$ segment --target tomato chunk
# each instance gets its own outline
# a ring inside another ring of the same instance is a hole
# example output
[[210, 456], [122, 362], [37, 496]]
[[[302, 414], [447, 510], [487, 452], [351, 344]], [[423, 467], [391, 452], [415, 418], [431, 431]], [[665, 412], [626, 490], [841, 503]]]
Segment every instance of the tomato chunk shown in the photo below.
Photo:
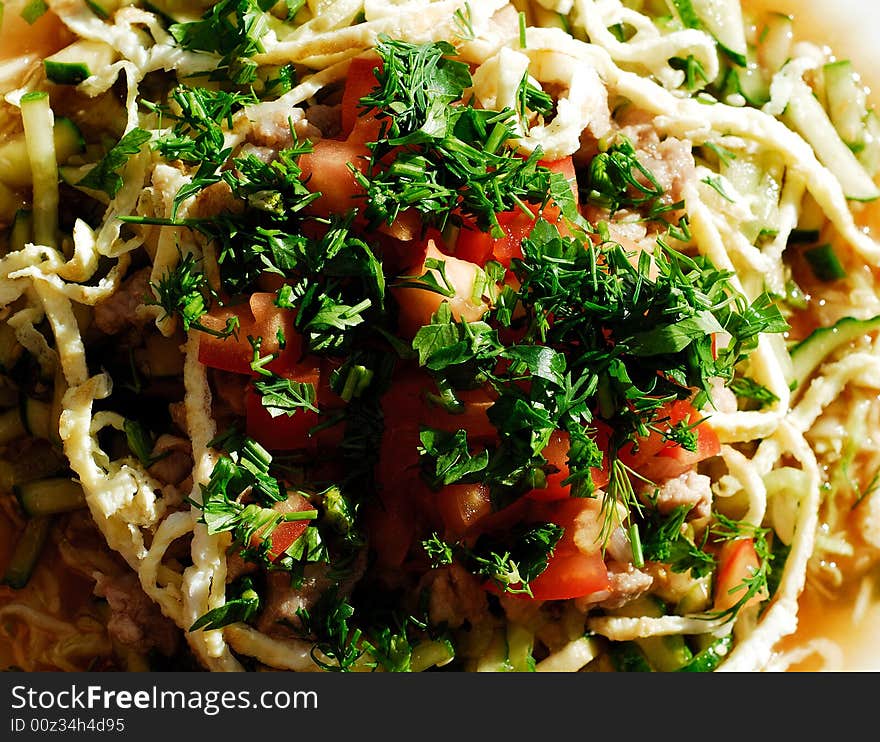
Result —
[[[522, 241], [528, 237], [539, 217], [553, 223], [559, 220], [561, 213], [559, 207], [550, 202], [542, 211], [538, 206], [531, 207], [532, 213], [528, 214], [518, 209], [497, 214], [499, 225], [504, 232], [504, 236], [496, 238], [489, 233], [480, 231], [471, 220], [466, 220], [458, 236], [455, 247], [455, 256], [483, 266], [490, 260], [495, 260], [508, 268], [513, 258], [522, 258]], [[571, 184], [574, 196], [577, 201], [578, 195], [575, 172], [572, 157], [559, 160], [539, 163], [552, 171], [564, 174]]]
[[[549, 444], [545, 447], [542, 454], [553, 471], [546, 476], [546, 484], [544, 488], [536, 489], [529, 493], [530, 498], [537, 501], [553, 501], [567, 498], [571, 496], [571, 484], [563, 485], [563, 481], [568, 478], [570, 473], [567, 461], [570, 447], [569, 435], [563, 431], [555, 431], [551, 436]], [[607, 456], [603, 454], [603, 467], [591, 469], [591, 478], [596, 489], [600, 489], [606, 486], [609, 480], [608, 463]], [[600, 432], [596, 439], [601, 451], [607, 448], [607, 435]]]
[[381, 68], [381, 61], [377, 54], [372, 53], [354, 58], [349, 65], [341, 105], [341, 120], [342, 134], [347, 138], [355, 136], [362, 142], [374, 141], [379, 133], [379, 123], [371, 114], [360, 107], [360, 100], [379, 85], [374, 71]]
[[[305, 532], [309, 524], [309, 520], [280, 521], [268, 537], [270, 542], [267, 553], [269, 560], [274, 562], [283, 555], [286, 550]], [[303, 512], [313, 510], [312, 506], [307, 499], [299, 495], [292, 495], [286, 500], [275, 504], [274, 510], [281, 513]], [[260, 530], [252, 535], [249, 546], [255, 548], [259, 547], [264, 540]]]
[[[275, 293], [257, 292], [250, 297], [249, 303], [228, 307], [216, 307], [201, 319], [202, 323], [210, 329], [222, 332], [230, 318], [237, 317], [239, 322], [237, 333], [226, 337], [217, 337], [207, 333], [200, 333], [198, 357], [202, 364], [211, 368], [243, 374], [252, 375], [253, 349], [247, 337], [262, 338], [260, 351], [262, 356], [278, 354], [277, 358], [267, 365], [268, 369], [282, 376], [285, 369], [295, 366], [302, 352], [302, 338], [294, 327], [294, 312], [275, 306]], [[285, 344], [282, 350], [279, 336], [283, 336]]]
[[329, 414], [343, 405], [342, 400], [333, 393], [329, 385], [329, 370], [314, 357], [310, 357], [302, 363], [285, 369], [285, 377], [303, 383], [314, 384], [316, 391], [316, 405], [322, 412], [300, 409], [289, 415], [283, 413], [273, 417], [268, 409], [263, 405], [261, 396], [250, 383], [247, 388], [245, 399], [247, 435], [269, 450], [304, 450], [314, 452], [318, 450], [333, 448], [341, 444], [345, 425], [339, 423], [313, 432], [313, 428], [327, 422]]
[[529, 583], [534, 599], [543, 601], [571, 599], [586, 596], [609, 588], [610, 580], [601, 553], [585, 554], [578, 551], [557, 551], [549, 561], [547, 569]]
[[[650, 481], [657, 483], [679, 476], [693, 468], [699, 462], [717, 455], [720, 451], [720, 440], [708, 422], [700, 422], [695, 428], [697, 442], [696, 451], [690, 451], [678, 444], [668, 440], [658, 432], [652, 431], [649, 436], [641, 439], [637, 447], [630, 445], [623, 448], [619, 454], [622, 462]], [[702, 416], [688, 401], [682, 400], [671, 404], [659, 416], [660, 420], [668, 417], [668, 426], [686, 422], [691, 425], [699, 422]]]
[[[718, 569], [715, 582], [714, 609], [720, 611], [726, 611], [734, 606], [746, 596], [748, 588], [745, 581], [751, 578], [760, 568], [760, 562], [752, 538], [739, 538], [724, 543], [718, 555]], [[761, 589], [746, 602], [743, 607], [754, 605], [767, 599], [768, 595], [766, 589]]]

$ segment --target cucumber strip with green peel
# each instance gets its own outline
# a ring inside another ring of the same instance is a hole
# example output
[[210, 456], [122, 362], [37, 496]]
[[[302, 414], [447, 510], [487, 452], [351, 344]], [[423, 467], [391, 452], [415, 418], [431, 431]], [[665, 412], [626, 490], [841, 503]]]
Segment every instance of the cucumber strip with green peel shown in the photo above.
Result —
[[18, 408], [12, 408], [0, 413], [0, 445], [4, 445], [12, 441], [26, 436], [27, 432], [23, 424], [20, 412]]
[[857, 154], [857, 158], [871, 177], [875, 177], [880, 169], [880, 119], [874, 109], [870, 109], [867, 114], [864, 122], [865, 130], [865, 137], [862, 149]]
[[749, 63], [745, 66], [731, 68], [728, 73], [725, 87], [741, 95], [748, 105], [759, 108], [766, 104], [770, 99], [770, 89], [769, 84], [761, 69], [755, 63]]
[[849, 60], [840, 60], [823, 65], [827, 110], [831, 121], [843, 141], [854, 151], [860, 151], [865, 145], [865, 119], [867, 115], [867, 91], [860, 82]]
[[30, 210], [21, 209], [17, 211], [10, 229], [9, 248], [10, 252], [18, 251], [22, 249], [29, 243], [33, 241], [33, 216]]
[[768, 12], [758, 42], [757, 56], [763, 68], [771, 75], [781, 68], [790, 60], [794, 41], [793, 16], [776, 12]]
[[27, 522], [23, 531], [16, 545], [1, 582], [15, 589], [20, 589], [26, 586], [43, 551], [52, 525], [52, 516], [31, 517]]
[[752, 218], [743, 223], [742, 230], [750, 243], [755, 244], [762, 232], [778, 230], [780, 223], [779, 203], [784, 169], [781, 162], [769, 157], [754, 156], [741, 153], [734, 159], [721, 163], [720, 172], [742, 196], [747, 205]]
[[85, 0], [87, 7], [101, 19], [106, 20], [112, 17], [122, 4], [116, 0]]
[[711, 672], [717, 669], [729, 652], [733, 641], [731, 636], [727, 635], [714, 642], [694, 656], [691, 661], [677, 670], [680, 672]]
[[0, 492], [13, 492], [14, 487], [28, 482], [60, 476], [68, 470], [67, 462], [62, 452], [45, 442], [35, 442], [16, 455], [13, 460], [0, 460]]
[[52, 409], [51, 404], [23, 395], [20, 397], [19, 412], [23, 427], [27, 433], [34, 437], [45, 440], [50, 440], [52, 428]]
[[413, 649], [411, 659], [411, 671], [416, 672], [422, 672], [434, 667], [441, 667], [454, 659], [454, 649], [452, 643], [444, 640], [420, 641]]
[[57, 166], [57, 157], [53, 133], [54, 129], [54, 121], [48, 94], [40, 91], [25, 94], [21, 99], [21, 110], [26, 144], [33, 182], [34, 243], [54, 248], [57, 242], [58, 222], [59, 188]]
[[[640, 638], [633, 640], [652, 669], [661, 672], [667, 672], [676, 670], [692, 660], [692, 654], [682, 635], [665, 635]], [[631, 617], [644, 617], [658, 618], [667, 614], [667, 609], [663, 602], [654, 596], [645, 595], [616, 610], [615, 615]]]
[[30, 516], [44, 516], [86, 508], [86, 502], [83, 489], [80, 483], [68, 478], [59, 477], [39, 480], [14, 485], [13, 491], [23, 510]]
[[860, 337], [880, 329], [880, 315], [867, 319], [859, 319], [851, 317], [842, 318], [832, 326], [817, 329], [806, 338], [794, 346], [790, 351], [793, 368], [793, 380], [800, 388], [812, 374], [831, 354]]
[[652, 672], [653, 670], [638, 644], [634, 642], [615, 642], [612, 646], [610, 654], [612, 664], [617, 672]]
[[820, 162], [832, 172], [838, 180], [847, 198], [859, 201], [871, 201], [880, 197], [880, 190], [852, 151], [841, 138], [821, 103], [817, 99], [807, 84], [801, 80], [796, 80], [793, 85], [790, 99], [781, 119], [793, 129], [802, 135], [811, 146]]
[[835, 252], [831, 244], [826, 243], [804, 250], [803, 254], [815, 277], [819, 280], [825, 282], [832, 282], [846, 277], [847, 273]]
[[77, 85], [94, 74], [109, 67], [116, 60], [116, 52], [111, 46], [101, 41], [82, 39], [75, 42], [44, 59], [44, 67], [47, 79], [54, 83], [64, 85]]
[[510, 672], [512, 668], [509, 658], [506, 633], [502, 629], [498, 629], [493, 632], [492, 637], [486, 650], [477, 662], [475, 672]]
[[523, 626], [513, 623], [509, 623], [507, 630], [508, 662], [513, 672], [535, 672], [535, 663], [533, 655], [534, 643], [534, 633]]
[[[24, 134], [18, 134], [0, 144], [0, 182], [13, 189], [30, 188], [33, 184], [30, 162]], [[57, 117], [53, 129], [53, 136], [58, 164], [66, 162], [72, 155], [82, 153], [85, 149], [85, 143], [81, 133], [73, 121], [65, 117]]]
[[670, 0], [685, 27], [702, 29], [708, 32], [716, 41], [720, 48], [737, 66], [746, 67], [748, 50], [743, 15], [740, 0]]

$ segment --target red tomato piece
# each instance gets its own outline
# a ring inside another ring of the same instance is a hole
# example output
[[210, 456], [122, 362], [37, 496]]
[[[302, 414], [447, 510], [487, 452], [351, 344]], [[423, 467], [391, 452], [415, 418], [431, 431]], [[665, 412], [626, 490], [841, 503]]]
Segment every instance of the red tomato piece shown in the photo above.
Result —
[[[302, 338], [295, 329], [293, 312], [275, 306], [275, 293], [258, 292], [251, 295], [248, 305], [242, 304], [231, 307], [217, 307], [200, 319], [205, 326], [218, 332], [223, 331], [229, 318], [238, 317], [239, 327], [236, 336], [218, 337], [205, 333], [199, 333], [199, 361], [205, 366], [231, 372], [252, 375], [253, 348], [248, 340], [249, 336], [262, 338], [261, 356], [278, 354], [278, 358], [267, 365], [268, 369], [280, 375], [287, 369], [296, 365], [302, 353]], [[285, 342], [284, 350], [280, 348], [279, 333], [283, 335]]]
[[[664, 438], [660, 433], [651, 431], [650, 435], [640, 440], [637, 448], [626, 446], [620, 452], [621, 461], [642, 476], [653, 482], [661, 482], [678, 476], [693, 468], [698, 462], [716, 455], [720, 452], [720, 442], [717, 435], [707, 422], [700, 422], [695, 429], [697, 436], [697, 451], [689, 451], [681, 446]], [[673, 403], [657, 417], [669, 419], [663, 425], [673, 425], [685, 422], [695, 424], [702, 416], [688, 401], [681, 400]]]
[[[247, 435], [270, 450], [305, 450], [314, 452], [320, 449], [331, 449], [341, 444], [345, 426], [341, 423], [311, 433], [312, 429], [328, 420], [327, 415], [304, 409], [297, 410], [293, 415], [282, 414], [273, 417], [263, 404], [261, 398], [252, 385], [248, 385], [245, 397]], [[299, 382], [313, 384], [316, 389], [316, 406], [325, 413], [342, 407], [342, 400], [333, 393], [329, 385], [330, 373], [326, 363], [311, 356], [304, 362], [288, 369], [286, 377]]]
[[349, 166], [349, 163], [362, 173], [366, 172], [369, 162], [369, 152], [362, 141], [323, 139], [315, 142], [312, 152], [302, 155], [299, 160], [299, 165], [303, 172], [303, 178], [310, 190], [323, 194], [308, 207], [309, 213], [320, 215], [335, 214], [343, 214], [362, 205], [364, 190], [357, 182]]
[[[472, 221], [466, 220], [458, 236], [455, 247], [455, 256], [482, 266], [492, 258], [508, 268], [513, 258], [522, 258], [521, 243], [531, 232], [539, 216], [550, 222], [559, 221], [560, 209], [551, 202], [540, 213], [538, 206], [531, 207], [533, 214], [526, 214], [520, 209], [500, 213], [496, 216], [504, 234], [501, 238], [495, 238], [490, 233], [480, 231]], [[576, 202], [578, 195], [575, 172], [572, 157], [559, 160], [539, 163], [552, 171], [564, 174], [571, 184]]]
[[[281, 521], [269, 534], [270, 544], [267, 554], [270, 561], [275, 561], [305, 532], [309, 524], [309, 520]], [[294, 494], [285, 501], [276, 504], [273, 509], [280, 513], [302, 512], [312, 510], [313, 507], [306, 498]], [[256, 549], [264, 540], [260, 531], [256, 531], [251, 538], [249, 546]]]
[[458, 539], [493, 511], [488, 486], [480, 483], [469, 484], [450, 485], [441, 489], [436, 495], [436, 508], [446, 530], [446, 538], [451, 540]]
[[579, 551], [562, 551], [557, 549], [556, 553], [550, 558], [547, 569], [529, 583], [534, 599], [543, 601], [572, 599], [592, 594], [609, 588], [610, 582], [607, 570], [600, 552], [585, 554]]
[[[719, 567], [716, 575], [714, 605], [715, 610], [726, 611], [743, 599], [747, 591], [745, 581], [751, 578], [760, 568], [760, 562], [752, 538], [741, 538], [723, 543], [718, 556]], [[749, 606], [766, 600], [768, 596], [766, 589], [762, 589], [748, 600], [743, 607]]]
[[298, 410], [292, 415], [283, 414], [273, 417], [262, 403], [261, 395], [249, 385], [246, 394], [246, 434], [268, 449], [277, 451], [302, 449], [314, 452], [318, 447], [318, 439], [310, 435], [310, 431], [321, 422], [320, 414], [310, 410]]
[[[553, 501], [567, 498], [571, 496], [571, 485], [561, 484], [570, 474], [567, 461], [570, 446], [569, 435], [563, 431], [555, 431], [552, 435], [549, 443], [544, 449], [542, 454], [551, 468], [556, 470], [552, 473], [548, 474], [546, 480], [546, 487], [534, 490], [528, 495], [532, 499], [538, 501]], [[591, 469], [591, 477], [595, 488], [600, 489], [606, 486], [609, 480], [609, 474], [607, 464], [607, 456], [603, 455], [603, 467]], [[597, 437], [597, 444], [603, 452], [607, 449], [608, 432], [600, 431]]]
[[375, 140], [379, 132], [380, 123], [370, 114], [365, 113], [358, 102], [379, 85], [375, 73], [377, 69], [381, 69], [381, 61], [377, 54], [371, 54], [354, 58], [349, 65], [341, 105], [341, 124], [343, 136], [347, 138], [355, 136], [362, 142]]

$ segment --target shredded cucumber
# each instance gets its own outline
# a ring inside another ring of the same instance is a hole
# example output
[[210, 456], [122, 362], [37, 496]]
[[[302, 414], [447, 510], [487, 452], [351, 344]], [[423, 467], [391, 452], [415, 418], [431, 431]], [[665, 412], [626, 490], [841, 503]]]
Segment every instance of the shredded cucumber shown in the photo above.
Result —
[[865, 119], [867, 115], [867, 92], [860, 82], [849, 60], [839, 60], [823, 66], [827, 110], [832, 123], [843, 141], [856, 153], [865, 146]]
[[813, 94], [808, 85], [800, 79], [793, 83], [791, 98], [782, 117], [784, 122], [802, 135], [813, 148], [818, 158], [838, 179], [848, 199], [860, 201], [870, 201], [880, 197], [880, 190], [852, 151], [842, 140], [822, 105]]
[[775, 12], [770, 12], [766, 16], [763, 28], [759, 37], [757, 54], [760, 62], [764, 69], [771, 73], [781, 69], [791, 58], [794, 37], [792, 16]]
[[20, 589], [26, 586], [42, 553], [50, 531], [52, 523], [52, 516], [38, 516], [28, 520], [15, 548], [2, 580], [3, 583], [15, 589]]
[[71, 479], [60, 477], [27, 482], [19, 484], [14, 487], [14, 492], [23, 510], [30, 516], [39, 516], [50, 515], [85, 508], [86, 504], [85, 496], [81, 484]]
[[880, 315], [869, 319], [859, 319], [851, 317], [842, 318], [832, 326], [818, 329], [791, 349], [793, 380], [800, 388], [812, 374], [831, 354], [860, 337], [880, 329]]
[[56, 150], [53, 133], [54, 125], [53, 114], [49, 104], [48, 94], [40, 91], [25, 94], [21, 99], [21, 110], [28, 156], [30, 162], [33, 186], [34, 239], [36, 243], [51, 247], [55, 246], [57, 241], [59, 193]]
[[702, 28], [712, 35], [721, 50], [738, 66], [746, 67], [748, 50], [743, 15], [740, 0], [670, 0], [684, 26], [691, 28]]
[[101, 41], [82, 39], [75, 42], [44, 59], [44, 68], [48, 79], [56, 84], [69, 85], [77, 85], [97, 72], [111, 65], [115, 59], [116, 53], [112, 47]]

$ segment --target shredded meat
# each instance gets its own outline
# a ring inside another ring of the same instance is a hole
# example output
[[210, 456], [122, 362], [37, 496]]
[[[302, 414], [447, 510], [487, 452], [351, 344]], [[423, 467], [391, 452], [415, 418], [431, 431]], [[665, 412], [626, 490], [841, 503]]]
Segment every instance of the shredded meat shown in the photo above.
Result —
[[150, 295], [149, 283], [151, 268], [143, 268], [134, 273], [124, 281], [117, 291], [107, 298], [97, 303], [94, 308], [94, 320], [97, 327], [103, 332], [109, 335], [115, 335], [130, 326], [143, 327], [149, 320], [149, 316], [144, 313], [145, 303], [144, 299]]
[[179, 485], [190, 477], [193, 465], [191, 449], [191, 444], [185, 439], [163, 433], [157, 440], [151, 453], [153, 457], [162, 456], [149, 467], [149, 473], [163, 483], [175, 485]]
[[257, 627], [260, 632], [270, 633], [280, 624], [295, 628], [301, 627], [301, 620], [298, 614], [300, 610], [310, 610], [323, 594], [332, 587], [333, 583], [327, 576], [327, 565], [308, 565], [305, 569], [302, 584], [298, 587], [291, 585], [291, 574], [283, 571], [270, 571], [267, 575], [267, 589], [265, 606], [259, 617]]
[[247, 141], [255, 145], [268, 147], [276, 151], [291, 147], [294, 142], [294, 135], [300, 140], [321, 138], [322, 131], [307, 120], [302, 109], [289, 106], [280, 100], [260, 103], [246, 108], [234, 120], [234, 130], [243, 132]]
[[598, 592], [575, 600], [579, 610], [586, 610], [595, 605], [607, 609], [618, 608], [634, 600], [649, 590], [653, 583], [653, 576], [628, 564], [624, 565], [616, 562], [611, 562], [608, 566], [608, 574], [610, 582], [610, 586], [607, 591]]
[[423, 578], [421, 586], [429, 588], [429, 613], [432, 623], [437, 624], [445, 623], [452, 628], [459, 628], [466, 623], [477, 624], [486, 617], [488, 610], [487, 594], [476, 578], [459, 565], [453, 565], [436, 569], [430, 572]]
[[365, 551], [357, 557], [351, 572], [342, 582], [338, 582], [329, 576], [331, 568], [328, 564], [314, 564], [305, 566], [302, 584], [298, 586], [291, 585], [291, 573], [279, 571], [268, 571], [267, 576], [267, 587], [266, 604], [258, 619], [257, 626], [259, 631], [273, 635], [289, 633], [290, 629], [297, 630], [301, 625], [301, 620], [298, 614], [300, 610], [311, 610], [320, 598], [333, 588], [340, 597], [349, 595], [355, 584], [361, 577], [366, 567]]
[[639, 160], [652, 173], [658, 184], [664, 191], [663, 201], [670, 204], [682, 200], [684, 186], [696, 178], [696, 167], [692, 151], [692, 142], [671, 137], [661, 140], [656, 128], [651, 120], [645, 120], [645, 114], [639, 113], [631, 117], [631, 121], [622, 126], [619, 133], [631, 140]]
[[226, 417], [230, 414], [241, 418], [246, 415], [245, 400], [245, 390], [248, 379], [240, 374], [229, 373], [211, 368], [210, 376], [212, 387], [215, 392], [214, 401], [217, 417]]
[[711, 513], [712, 496], [711, 487], [711, 480], [708, 476], [689, 471], [666, 482], [657, 489], [651, 489], [646, 493], [656, 498], [656, 507], [660, 512], [665, 514], [682, 505], [690, 508], [689, 518], [707, 518]]
[[111, 638], [142, 653], [146, 653], [154, 649], [166, 656], [172, 656], [176, 653], [180, 640], [180, 631], [173, 621], [162, 614], [158, 606], [143, 591], [136, 575], [131, 573], [115, 576], [108, 576], [98, 573], [94, 590], [95, 595], [105, 598], [110, 606], [111, 614], [107, 624], [107, 628]]

